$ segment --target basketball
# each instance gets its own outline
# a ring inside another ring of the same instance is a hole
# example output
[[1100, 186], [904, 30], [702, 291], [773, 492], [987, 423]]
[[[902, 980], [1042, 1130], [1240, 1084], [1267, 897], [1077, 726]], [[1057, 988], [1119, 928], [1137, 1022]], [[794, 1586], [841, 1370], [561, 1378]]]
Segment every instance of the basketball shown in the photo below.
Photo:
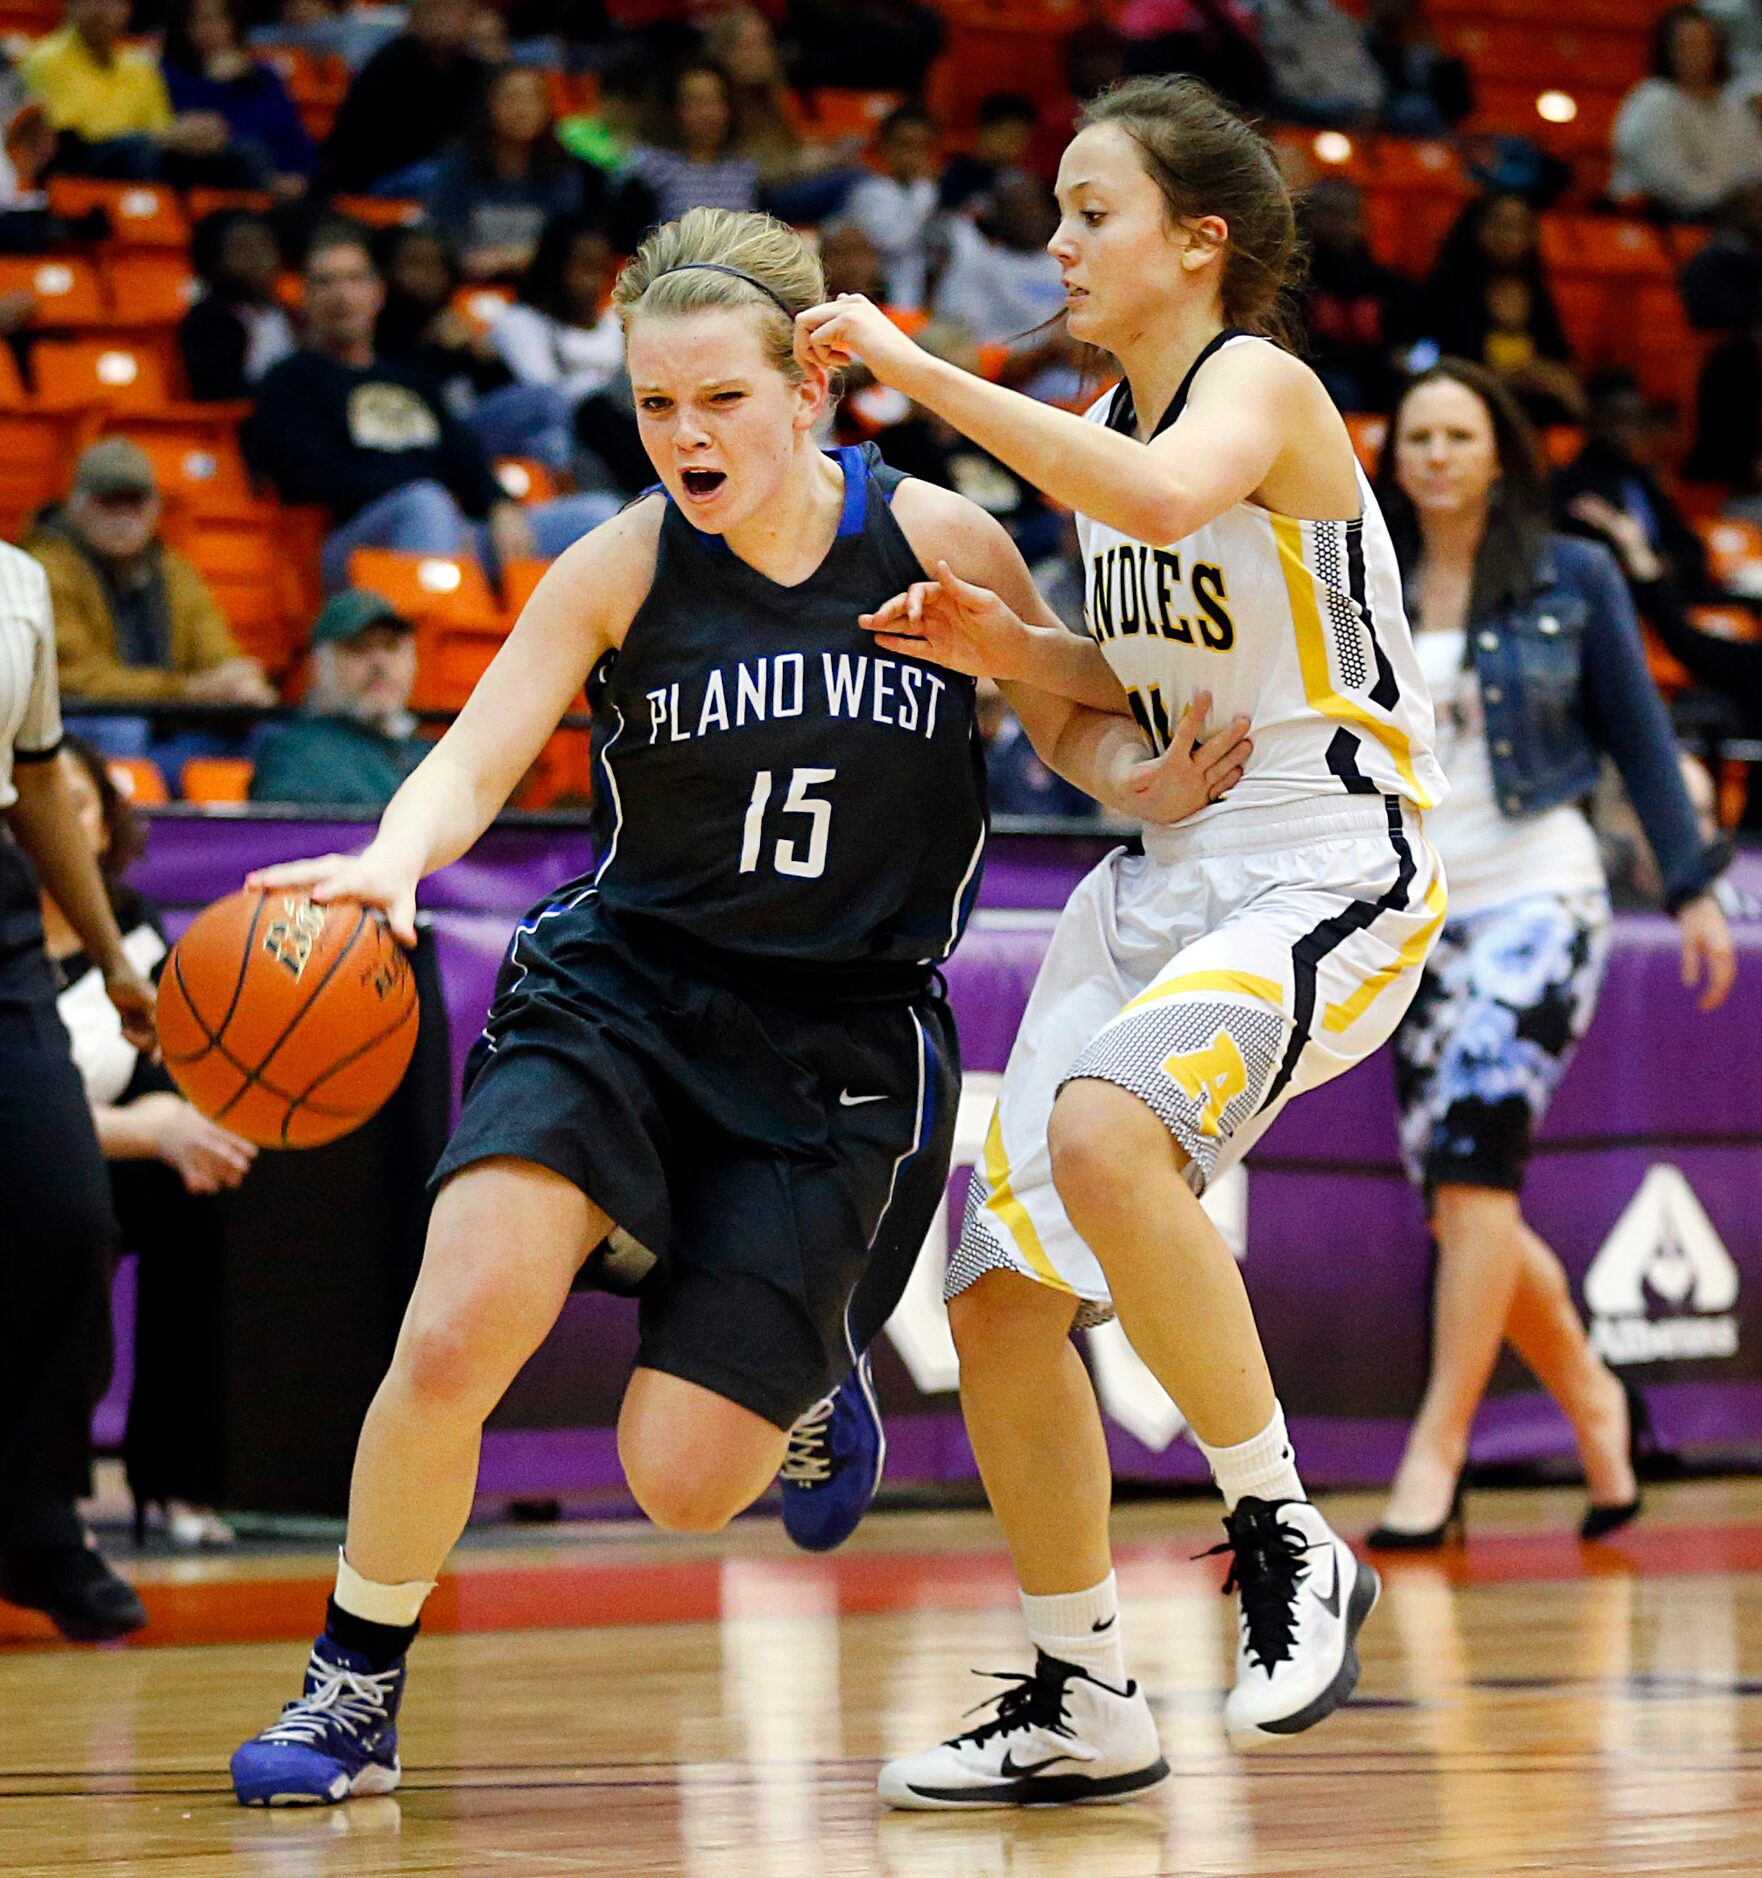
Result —
[[418, 1000], [408, 959], [378, 911], [347, 900], [320, 905], [302, 891], [246, 889], [206, 907], [171, 950], [159, 987], [157, 1026], [166, 1068], [184, 1095], [204, 1115], [262, 1147], [311, 1148], [336, 1139], [372, 1116], [396, 1089], [410, 1061], [417, 1035]]

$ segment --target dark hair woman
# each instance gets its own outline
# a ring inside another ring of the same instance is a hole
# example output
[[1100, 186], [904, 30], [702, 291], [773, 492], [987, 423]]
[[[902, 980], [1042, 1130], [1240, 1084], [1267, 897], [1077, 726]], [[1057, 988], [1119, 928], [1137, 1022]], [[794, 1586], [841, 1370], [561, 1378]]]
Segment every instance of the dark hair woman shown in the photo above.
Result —
[[46, 575], [20, 551], [4, 548], [0, 561], [0, 814], [8, 831], [0, 837], [0, 1190], [5, 1193], [6, 1231], [0, 1235], [0, 1599], [46, 1612], [66, 1636], [90, 1639], [123, 1635], [147, 1622], [140, 1600], [87, 1544], [74, 1502], [90, 1489], [90, 1417], [108, 1370], [108, 1260], [115, 1229], [104, 1164], [82, 1085], [55, 1007], [55, 980], [44, 949], [38, 882], [51, 891], [96, 967], [124, 1034], [139, 1051], [153, 1049], [153, 987], [126, 950], [58, 756], [61, 740], [53, 619]]
[[1504, 380], [1538, 422], [1574, 421], [1583, 411], [1583, 393], [1571, 368], [1571, 351], [1547, 280], [1536, 211], [1523, 195], [1503, 190], [1470, 201], [1445, 238], [1423, 292], [1422, 327], [1445, 355], [1479, 362]]
[[565, 153], [557, 138], [547, 75], [535, 67], [513, 64], [498, 68], [487, 80], [471, 130], [439, 156], [425, 202], [432, 219], [469, 279], [514, 279], [530, 264], [544, 226], [556, 215], [579, 212], [585, 204], [582, 167]]
[[235, 0], [175, 0], [167, 19], [160, 61], [173, 109], [180, 114], [191, 111], [214, 112], [227, 122], [233, 149], [248, 165], [257, 183], [289, 198], [301, 194], [317, 165], [317, 151], [276, 67], [244, 51]]
[[[1094, 1395], [1068, 1333], [1117, 1313], [1134, 1348], [1191, 1425], [1222, 1493], [1242, 1617], [1225, 1726], [1240, 1741], [1287, 1735], [1319, 1722], [1353, 1690], [1356, 1633], [1377, 1598], [1377, 1581], [1306, 1498], [1237, 1261], [1197, 1197], [1242, 1157], [1288, 1099], [1337, 1075], [1392, 1035], [1444, 913], [1444, 881], [1419, 819], [1445, 787], [1431, 752], [1431, 712], [1404, 618], [1395, 554], [1339, 413], [1315, 373], [1275, 342], [1297, 258], [1292, 203], [1267, 145], [1197, 80], [1127, 82], [1089, 105], [1060, 165], [1055, 236], [1071, 336], [1115, 355], [1125, 382], [1078, 418], [929, 358], [867, 301], [844, 298], [800, 317], [803, 355], [834, 365], [854, 358], [1077, 514], [1092, 638], [1034, 629], [995, 595], [947, 579], [918, 584], [874, 621], [880, 646], [1000, 678], [1048, 765], [1145, 823], [1142, 857], [1112, 856], [1079, 887], [1059, 920], [1010, 1062], [947, 1284], [969, 1434], [1020, 1576], [1036, 1668], [988, 1724], [882, 1769], [882, 1798], [905, 1807], [1123, 1797], [1163, 1777], [1153, 1718], [1126, 1673], [1108, 1548], [1107, 1444]], [[1037, 714], [1088, 684], [1129, 712], [1113, 762], [1083, 772]], [[1197, 763], [1206, 775], [1202, 807], [1159, 797]], [[1223, 729], [1193, 750], [1214, 711]], [[1057, 1763], [1055, 1782], [1022, 1777]]]
[[[162, 1066], [127, 1037], [80, 935], [47, 890], [40, 896], [45, 943], [61, 986], [57, 1000], [108, 1169], [122, 1252], [137, 1254], [133, 1384], [123, 1451], [128, 1481], [135, 1499], [137, 1541], [157, 1513], [174, 1545], [187, 1548], [230, 1545], [234, 1535], [213, 1509], [223, 1493], [225, 1385], [223, 1324], [224, 1237], [215, 1195], [241, 1183], [255, 1156], [255, 1148], [197, 1112], [177, 1091]], [[156, 976], [168, 952], [155, 912], [126, 883], [126, 872], [145, 846], [140, 824], [93, 749], [70, 737], [60, 758], [82, 832], [97, 859], [128, 956], [143, 975]]]
[[704, 61], [679, 67], [651, 109], [644, 139], [632, 154], [627, 175], [652, 193], [657, 222], [670, 222], [699, 206], [744, 211], [755, 209], [758, 199], [758, 166], [751, 156], [738, 153], [729, 80], [720, 67]]
[[1660, 15], [1654, 28], [1652, 72], [1631, 90], [1621, 105], [1610, 136], [1615, 162], [1609, 192], [1616, 201], [1637, 201], [1665, 216], [1696, 220], [1710, 218], [1733, 192], [1762, 178], [1762, 136], [1751, 95], [1732, 79], [1732, 65], [1722, 25], [1696, 5], [1674, 5]]
[[1410, 1178], [1424, 1189], [1438, 1251], [1433, 1366], [1375, 1545], [1403, 1549], [1438, 1546], [1461, 1515], [1460, 1492], [1472, 1421], [1503, 1342], [1509, 1341], [1571, 1420], [1590, 1488], [1585, 1537], [1616, 1530], [1639, 1510], [1631, 1453], [1644, 1417], [1588, 1343], [1558, 1259], [1524, 1220], [1519, 1201], [1533, 1136], [1593, 1010], [1607, 951], [1609, 908], [1597, 841], [1581, 808], [1606, 754], [1615, 761], [1661, 867], [1667, 904], [1681, 928], [1684, 982], [1703, 983], [1702, 1010], [1722, 1001], [1735, 975], [1735, 952], [1711, 887], [1718, 860], [1702, 839], [1680, 773], [1673, 730], [1649, 675], [1627, 589], [1616, 563], [1601, 545], [1552, 533], [1534, 440], [1499, 379], [1476, 365], [1447, 360], [1409, 386], [1392, 417], [1378, 484], [1402, 570], [1417, 649], [1436, 701], [1439, 752], [1452, 788], [1427, 825], [1450, 878], [1449, 917], [1396, 1039], [1402, 1146]]

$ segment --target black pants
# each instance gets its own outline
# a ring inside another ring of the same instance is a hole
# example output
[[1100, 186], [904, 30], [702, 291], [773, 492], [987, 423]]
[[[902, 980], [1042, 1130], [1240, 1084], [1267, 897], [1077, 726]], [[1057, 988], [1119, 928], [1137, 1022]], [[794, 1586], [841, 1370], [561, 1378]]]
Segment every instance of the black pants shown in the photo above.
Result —
[[[176, 1170], [156, 1161], [111, 1162], [108, 1174], [124, 1252], [137, 1255], [134, 1372], [123, 1451], [129, 1486], [138, 1500], [176, 1498], [211, 1506], [225, 1499], [226, 1410], [225, 1273], [226, 1230], [222, 1196], [189, 1194]], [[172, 1087], [162, 1069], [145, 1064], [121, 1100]]]
[[72, 1502], [90, 1489], [90, 1416], [108, 1378], [111, 1355], [108, 1285], [115, 1230], [107, 1175], [82, 1083], [51, 999], [0, 1003], [0, 1549], [78, 1541], [81, 1535]]

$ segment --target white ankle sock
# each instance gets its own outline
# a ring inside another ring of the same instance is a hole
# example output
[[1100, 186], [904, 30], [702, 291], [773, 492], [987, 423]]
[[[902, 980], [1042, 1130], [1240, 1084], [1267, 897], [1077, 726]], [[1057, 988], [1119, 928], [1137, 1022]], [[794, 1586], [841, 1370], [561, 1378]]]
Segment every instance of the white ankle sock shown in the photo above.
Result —
[[381, 1584], [364, 1578], [353, 1569], [339, 1547], [337, 1580], [334, 1595], [339, 1608], [364, 1621], [403, 1629], [417, 1622], [424, 1602], [435, 1587], [434, 1582], [415, 1581], [393, 1585]]
[[1257, 1436], [1236, 1445], [1216, 1447], [1197, 1441], [1207, 1459], [1228, 1510], [1233, 1510], [1241, 1498], [1250, 1496], [1267, 1501], [1302, 1500], [1307, 1498], [1297, 1471], [1282, 1409], [1275, 1401], [1272, 1419]]
[[1041, 1596], [1020, 1593], [1021, 1603], [1031, 1641], [1049, 1656], [1075, 1665], [1113, 1689], [1123, 1690], [1128, 1682], [1124, 1661], [1116, 1576], [1111, 1571], [1105, 1580], [1085, 1591]]

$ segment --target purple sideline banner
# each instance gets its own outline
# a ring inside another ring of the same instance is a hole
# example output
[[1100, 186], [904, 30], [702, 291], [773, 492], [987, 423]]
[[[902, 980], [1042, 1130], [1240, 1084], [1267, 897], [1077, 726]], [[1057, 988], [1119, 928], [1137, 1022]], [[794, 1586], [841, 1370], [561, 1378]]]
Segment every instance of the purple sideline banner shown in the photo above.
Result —
[[[1526, 1213], [1565, 1261], [1599, 1349], [1647, 1390], [1666, 1443], [1721, 1453], [1762, 1449], [1762, 925], [1740, 929], [1740, 981], [1726, 1010], [1704, 1017], [1679, 984], [1675, 928], [1661, 916], [1622, 916], [1598, 1016], [1550, 1114], [1526, 1193]], [[1258, 1146], [1250, 1167], [1218, 1186], [1207, 1202], [1244, 1264], [1279, 1386], [1311, 1477], [1335, 1485], [1384, 1481], [1391, 1473], [1425, 1370], [1430, 1259], [1421, 1206], [1399, 1172], [1388, 1052], [1293, 1105]], [[947, 971], [967, 1071], [950, 1204], [877, 1356], [895, 1482], [966, 1478], [975, 1472], [953, 1399], [954, 1358], [939, 1300], [940, 1269], [1013, 1038], [1058, 908], [1109, 841], [1103, 837], [996, 835], [974, 926]], [[568, 1495], [619, 1482], [610, 1428], [636, 1339], [631, 1305], [582, 1293], [510, 1391], [486, 1438], [482, 1492]], [[480, 1024], [507, 939], [522, 912], [590, 864], [584, 830], [548, 824], [496, 826], [472, 854], [425, 885], [422, 901], [435, 927], [457, 1069]], [[236, 887], [249, 866], [364, 844], [366, 825], [160, 812], [137, 882], [178, 928], [190, 912]], [[1201, 1479], [1204, 1468], [1174, 1409], [1114, 1325], [1085, 1338], [1119, 1472], [1140, 1479]], [[1476, 1460], [1548, 1460], [1572, 1451], [1565, 1421], [1515, 1367], [1476, 1425]], [[119, 1376], [99, 1423], [114, 1422], [127, 1377]]]

